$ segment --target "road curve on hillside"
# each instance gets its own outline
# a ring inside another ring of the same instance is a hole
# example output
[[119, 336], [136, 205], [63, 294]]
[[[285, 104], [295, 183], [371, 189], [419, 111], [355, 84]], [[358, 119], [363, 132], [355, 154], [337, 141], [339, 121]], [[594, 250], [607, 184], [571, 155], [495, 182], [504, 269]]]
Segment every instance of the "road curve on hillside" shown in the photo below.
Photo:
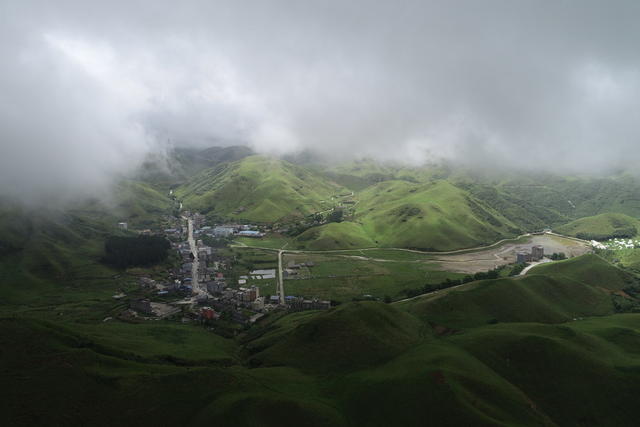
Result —
[[[517, 240], [524, 237], [532, 236], [534, 234], [526, 233], [515, 237], [502, 239], [490, 245], [482, 246], [451, 251], [424, 251], [413, 249], [390, 247], [374, 247], [354, 249], [315, 250], [307, 250], [291, 249], [287, 250], [281, 249], [264, 247], [252, 245], [247, 245], [241, 242], [235, 242], [231, 247], [240, 247], [276, 251], [283, 250], [288, 253], [313, 253], [318, 254], [344, 252], [353, 252], [377, 250], [391, 250], [430, 255], [452, 255], [467, 252], [475, 252], [490, 249], [503, 243], [513, 240]], [[549, 233], [562, 237], [568, 237], [553, 233]], [[570, 238], [573, 239], [578, 240], [580, 239]]]
[[[502, 239], [490, 245], [482, 246], [451, 251], [424, 251], [413, 249], [390, 247], [374, 247], [354, 249], [315, 250], [298, 250], [294, 249], [284, 250], [284, 245], [282, 249], [264, 247], [252, 245], [247, 245], [241, 242], [236, 242], [230, 247], [241, 247], [274, 251], [278, 251], [282, 250], [287, 253], [314, 254], [319, 254], [345, 252], [353, 252], [377, 250], [387, 250], [400, 251], [428, 255], [450, 255], [461, 254], [467, 252], [476, 252], [490, 249], [509, 241], [514, 241], [521, 238], [536, 235], [533, 233], [526, 233], [515, 237]], [[567, 236], [552, 232], [547, 232], [546, 234], [581, 242], [590, 245], [589, 241], [570, 236]]]

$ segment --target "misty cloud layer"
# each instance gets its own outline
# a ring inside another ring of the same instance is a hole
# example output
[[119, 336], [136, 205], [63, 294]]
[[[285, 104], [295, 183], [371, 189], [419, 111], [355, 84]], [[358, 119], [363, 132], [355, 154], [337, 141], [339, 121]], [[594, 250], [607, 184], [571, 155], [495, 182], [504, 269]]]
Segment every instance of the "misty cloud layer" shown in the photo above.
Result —
[[79, 1], [13, 1], [0, 2], [0, 127], [2, 131], [0, 165], [0, 193], [44, 194], [54, 191], [75, 194], [104, 186], [115, 176], [130, 172], [151, 152], [164, 149], [167, 143], [205, 146], [216, 140], [244, 141], [259, 151], [278, 154], [307, 149], [339, 159], [367, 156], [411, 163], [448, 159], [475, 165], [559, 168], [570, 171], [630, 167], [640, 160], [640, 56], [638, 52], [640, 5], [637, 1], [449, 1], [445, 2], [317, 1], [215, 1], [112, 1], [94, 5]]

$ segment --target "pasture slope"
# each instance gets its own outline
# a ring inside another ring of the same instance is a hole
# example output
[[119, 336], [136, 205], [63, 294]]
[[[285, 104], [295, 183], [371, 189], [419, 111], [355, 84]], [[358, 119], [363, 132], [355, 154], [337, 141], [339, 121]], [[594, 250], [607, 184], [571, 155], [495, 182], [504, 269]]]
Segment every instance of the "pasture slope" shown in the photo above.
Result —
[[611, 299], [614, 292], [635, 285], [635, 277], [623, 272], [593, 254], [537, 268], [531, 276], [469, 283], [465, 286], [400, 303], [348, 302], [326, 312], [307, 312], [273, 315], [234, 339], [222, 338], [196, 325], [178, 325], [163, 321], [142, 324], [45, 317], [44, 313], [17, 312], [0, 320], [1, 375], [0, 410], [5, 425], [61, 424], [130, 425], [217, 425], [404, 426], [441, 425], [633, 425], [637, 418], [635, 402], [640, 389], [640, 313], [617, 314]]
[[559, 227], [554, 230], [559, 233], [587, 240], [596, 240], [601, 241], [613, 238], [627, 238], [636, 236], [640, 222], [635, 218], [619, 213], [605, 213], [597, 215], [578, 219]]
[[185, 184], [177, 188], [175, 193], [183, 201], [186, 208], [207, 214], [211, 217], [267, 223], [298, 218], [334, 207], [330, 199], [344, 189], [325, 177], [308, 169], [290, 163], [283, 160], [256, 155], [232, 163], [222, 163], [212, 168], [208, 168], [193, 177]]

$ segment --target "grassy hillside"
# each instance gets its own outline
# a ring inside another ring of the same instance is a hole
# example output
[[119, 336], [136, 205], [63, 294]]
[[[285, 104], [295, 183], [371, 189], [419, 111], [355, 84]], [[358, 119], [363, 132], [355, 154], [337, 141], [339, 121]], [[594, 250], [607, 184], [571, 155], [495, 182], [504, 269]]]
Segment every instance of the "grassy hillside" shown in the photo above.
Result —
[[331, 223], [309, 229], [295, 238], [293, 242], [299, 248], [313, 250], [324, 250], [345, 249], [371, 247], [375, 247], [376, 243], [368, 236], [360, 225], [352, 222], [342, 222], [340, 223]]
[[399, 180], [416, 183], [429, 183], [435, 180], [444, 180], [468, 192], [476, 199], [496, 210], [518, 227], [531, 231], [549, 227], [556, 227], [576, 219], [607, 213], [621, 213], [635, 218], [640, 217], [640, 182], [635, 176], [628, 174], [595, 177], [585, 176], [569, 176], [524, 172], [473, 170], [464, 169], [450, 165], [430, 165], [422, 167], [411, 167], [383, 164], [370, 160], [363, 160], [334, 167], [331, 171], [342, 184], [357, 191], [384, 181]]
[[319, 175], [303, 168], [281, 160], [260, 156], [251, 156], [240, 161], [204, 170], [184, 185], [176, 190], [176, 195], [183, 200], [186, 208], [197, 210], [213, 216], [259, 222], [273, 222], [290, 217], [300, 217], [332, 207], [331, 196], [341, 191], [341, 187]]
[[554, 228], [559, 233], [572, 236], [587, 240], [607, 240], [613, 238], [633, 237], [637, 235], [638, 229], [640, 222], [635, 218], [623, 214], [609, 213], [605, 213], [599, 215], [581, 218], [559, 227]]
[[[139, 323], [103, 322], [101, 316], [69, 318], [44, 309], [37, 312], [16, 311], [0, 319], [0, 407], [4, 424], [23, 426], [44, 423], [52, 425], [128, 425], [133, 418], [138, 425], [176, 425], [267, 426], [290, 425], [328, 426], [357, 425], [379, 426], [466, 425], [633, 425], [637, 419], [635, 401], [640, 389], [640, 314], [613, 314], [610, 292], [634, 277], [623, 274], [616, 279], [618, 269], [592, 255], [544, 266], [544, 274], [471, 283], [464, 287], [398, 304], [374, 302], [346, 303], [326, 312], [274, 313], [235, 339], [225, 339], [198, 325], [155, 321]], [[598, 278], [614, 277], [610, 283]]]
[[506, 324], [487, 326], [450, 337], [447, 341], [471, 354], [480, 362], [520, 391], [525, 397], [536, 414], [543, 414], [556, 425], [577, 425], [610, 426], [635, 424], [634, 401], [640, 374], [637, 370], [640, 320], [640, 315], [617, 315], [573, 322], [562, 325], [516, 324]]
[[[128, 222], [132, 227], [140, 229], [148, 228], [158, 224], [163, 215], [171, 214], [176, 207], [176, 202], [170, 199], [166, 191], [161, 191], [146, 183], [138, 181], [132, 181], [128, 180], [119, 182], [114, 189], [112, 201], [116, 206], [107, 206], [107, 214], [117, 217], [122, 221]], [[81, 206], [78, 208], [84, 210], [93, 217], [100, 213], [101, 206], [98, 204], [94, 206]]]
[[558, 262], [538, 265], [530, 270], [530, 274], [538, 274], [552, 277], [560, 279], [565, 277], [574, 280], [593, 286], [611, 290], [619, 290], [625, 287], [634, 280], [633, 275], [625, 271], [614, 266], [602, 258], [594, 254], [589, 254]]
[[525, 276], [514, 278], [505, 278], [471, 283], [460, 288], [408, 301], [403, 303], [410, 312], [424, 320], [456, 328], [474, 326], [492, 323], [515, 322], [562, 323], [578, 317], [614, 314], [617, 310], [610, 291], [617, 291], [634, 283], [634, 277], [594, 255], [586, 255], [565, 261], [538, 266]]
[[444, 181], [439, 181], [430, 185], [413, 184], [403, 181], [387, 181], [371, 187], [360, 194], [360, 203], [357, 207], [356, 221], [360, 223], [368, 236], [379, 245], [389, 247], [411, 247], [432, 250], [450, 250], [476, 246], [492, 243], [502, 238], [512, 236], [519, 231], [512, 223], [497, 212], [469, 196], [466, 192]]
[[[496, 188], [498, 204], [509, 200], [510, 206], [517, 205], [525, 207], [525, 212], [521, 212], [517, 217], [533, 219], [537, 218], [546, 226], [557, 227], [575, 219], [607, 213], [621, 213], [636, 218], [640, 216], [640, 183], [637, 178], [629, 175], [622, 175], [606, 177], [588, 177], [556, 176], [548, 174], [523, 174], [518, 176], [503, 176], [497, 179], [486, 179], [469, 183], [475, 190], [486, 186]], [[516, 220], [505, 208], [504, 213], [511, 219]]]
[[18, 304], [51, 305], [65, 301], [79, 301], [91, 296], [101, 296], [112, 295], [118, 284], [111, 279], [117, 272], [98, 262], [103, 255], [105, 236], [121, 232], [116, 228], [119, 221], [127, 221], [131, 228], [144, 228], [158, 224], [162, 216], [172, 213], [173, 203], [169, 198], [143, 183], [124, 181], [119, 184], [112, 199], [105, 202], [95, 200], [78, 202], [65, 209], [26, 208], [16, 204], [3, 206], [0, 210], [0, 274], [2, 278], [2, 304]]
[[334, 310], [314, 316], [299, 316], [296, 324], [286, 323], [250, 344], [249, 349], [253, 354], [252, 363], [261, 365], [281, 365], [294, 366], [309, 372], [337, 372], [356, 369], [374, 365], [393, 358], [421, 339], [422, 329], [420, 322], [415, 318], [388, 305], [370, 302], [360, 302], [341, 306]]
[[413, 300], [407, 304], [410, 312], [427, 321], [443, 324], [448, 327], [461, 328], [485, 324], [503, 322], [525, 322], [558, 323], [565, 322], [577, 317], [613, 314], [615, 310], [612, 300], [606, 291], [566, 278], [560, 279], [536, 275], [529, 275], [517, 278], [507, 278], [477, 282], [457, 290], [450, 291], [441, 296]]
[[136, 179], [149, 183], [167, 190], [184, 183], [203, 169], [210, 168], [222, 163], [238, 161], [255, 153], [247, 146], [214, 146], [205, 149], [193, 148], [175, 148], [166, 153], [155, 154], [148, 157], [137, 173]]

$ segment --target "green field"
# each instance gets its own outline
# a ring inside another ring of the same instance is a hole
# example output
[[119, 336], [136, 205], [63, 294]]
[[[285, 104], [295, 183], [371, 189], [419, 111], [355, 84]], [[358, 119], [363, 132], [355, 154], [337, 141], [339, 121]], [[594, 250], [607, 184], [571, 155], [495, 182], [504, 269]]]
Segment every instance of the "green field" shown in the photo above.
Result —
[[377, 261], [366, 259], [353, 258], [359, 253], [347, 255], [291, 254], [284, 255], [284, 266], [290, 261], [297, 263], [312, 261], [315, 266], [301, 269], [299, 275], [285, 280], [285, 291], [287, 295], [299, 295], [337, 301], [349, 301], [353, 298], [360, 298], [367, 294], [381, 299], [387, 296], [396, 299], [402, 298], [405, 290], [422, 287], [426, 284], [437, 284], [448, 278], [453, 279], [463, 278], [462, 274], [452, 273], [440, 270], [437, 265], [432, 263], [405, 261]]
[[276, 234], [270, 234], [262, 238], [240, 237], [235, 237], [234, 242], [235, 242], [241, 245], [269, 248], [274, 249], [278, 249], [289, 246], [290, 239], [284, 236]]

